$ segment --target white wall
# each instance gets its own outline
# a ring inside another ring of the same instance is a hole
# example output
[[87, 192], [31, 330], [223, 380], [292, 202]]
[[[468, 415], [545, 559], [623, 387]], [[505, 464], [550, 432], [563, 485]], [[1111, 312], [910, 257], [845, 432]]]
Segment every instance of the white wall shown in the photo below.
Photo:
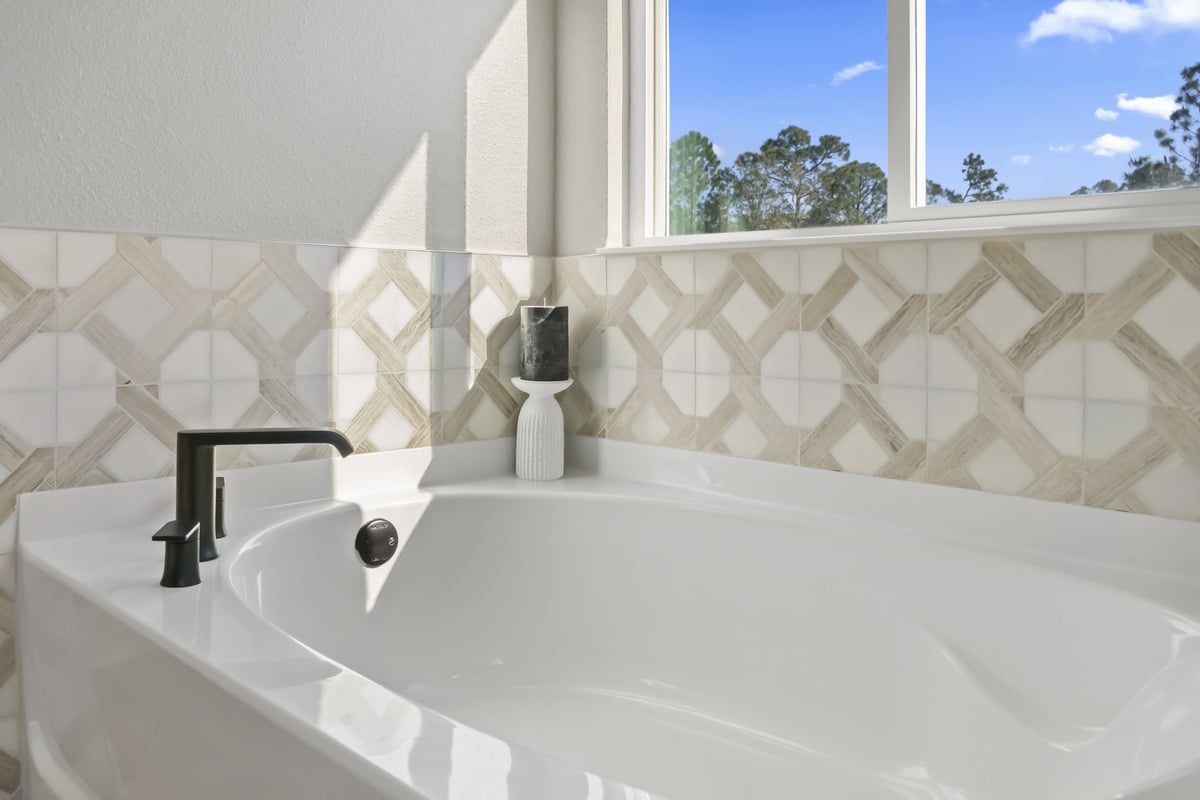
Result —
[[554, 0], [306, 0], [107, 0], [103, 2], [0, 0], [0, 226], [143, 232], [268, 240], [369, 244], [550, 255], [553, 247], [554, 116], [553, 105]]

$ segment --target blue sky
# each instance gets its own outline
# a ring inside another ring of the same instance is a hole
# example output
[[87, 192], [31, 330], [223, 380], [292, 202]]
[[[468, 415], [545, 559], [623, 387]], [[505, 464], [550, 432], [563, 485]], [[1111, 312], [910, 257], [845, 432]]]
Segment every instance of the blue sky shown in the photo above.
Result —
[[[1119, 181], [1130, 156], [1161, 153], [1152, 131], [1166, 125], [1182, 68], [1200, 61], [1200, 0], [927, 0], [927, 175], [956, 188], [961, 182], [961, 160], [970, 151], [981, 153], [1017, 198], [1063, 195], [1105, 177]], [[787, 124], [797, 124], [814, 134], [834, 133], [850, 143], [853, 158], [886, 165], [886, 70], [886, 28], [886, 0], [843, 0], [838, 3], [792, 0], [670, 0], [671, 138], [694, 128], [710, 137], [727, 163], [740, 152], [754, 149]]]

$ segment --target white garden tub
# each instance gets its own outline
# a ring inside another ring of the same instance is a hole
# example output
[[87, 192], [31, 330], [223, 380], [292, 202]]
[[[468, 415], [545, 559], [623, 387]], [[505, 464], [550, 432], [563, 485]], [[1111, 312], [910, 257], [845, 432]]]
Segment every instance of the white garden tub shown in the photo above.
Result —
[[[558, 483], [541, 485], [496, 477], [377, 494], [341, 489], [344, 499], [233, 513], [219, 564], [207, 565], [199, 588], [168, 590], [156, 586], [162, 552], [148, 540], [154, 526], [83, 535], [38, 535], [68, 518], [23, 505], [20, 592], [33, 798], [394, 798], [552, 800], [796, 800], [1097, 800], [1118, 797], [1191, 800], [1200, 797], [1200, 526], [1091, 510], [604, 442], [575, 442], [586, 465]], [[365, 569], [352, 546], [358, 527], [376, 516], [394, 521], [405, 540], [398, 556], [382, 568]], [[503, 453], [502, 445], [471, 445], [455, 452], [477, 462]], [[229, 478], [231, 503], [242, 475]]]

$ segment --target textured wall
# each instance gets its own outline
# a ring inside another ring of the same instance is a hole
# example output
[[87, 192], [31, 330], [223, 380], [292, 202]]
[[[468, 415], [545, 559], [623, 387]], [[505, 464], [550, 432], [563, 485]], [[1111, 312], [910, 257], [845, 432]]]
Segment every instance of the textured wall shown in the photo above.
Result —
[[137, 231], [258, 240], [324, 242], [549, 255], [553, 249], [553, 0], [368, 0], [350, 5], [322, 0], [265, 0], [256, 3], [116, 0], [104, 3], [0, 1], [0, 184], [0, 225], [74, 230]]
[[[173, 475], [175, 432], [184, 427], [338, 426], [351, 437], [360, 453], [513, 435], [521, 396], [509, 381], [518, 371], [517, 306], [546, 302], [552, 263], [547, 258], [36, 231], [0, 230], [0, 797], [16, 788], [19, 777], [18, 699], [12, 597], [12, 559], [17, 495], [26, 492]], [[219, 448], [218, 466], [228, 468], [330, 456], [328, 447]]]
[[574, 371], [580, 383], [563, 396], [570, 430], [590, 435], [1182, 518], [1200, 521], [1200, 230], [1033, 237], [989, 241], [949, 240], [865, 246], [819, 247], [641, 256], [563, 258], [556, 261], [554, 297], [572, 307]]

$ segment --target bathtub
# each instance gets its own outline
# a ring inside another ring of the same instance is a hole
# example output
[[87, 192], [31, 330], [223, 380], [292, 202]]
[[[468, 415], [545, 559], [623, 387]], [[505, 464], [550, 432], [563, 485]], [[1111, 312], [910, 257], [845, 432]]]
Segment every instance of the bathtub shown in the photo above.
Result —
[[[161, 481], [30, 496], [22, 499], [18, 578], [27, 745], [27, 789], [31, 800], [89, 798], [428, 798], [432, 800], [699, 800], [820, 798], [824, 800], [1193, 800], [1200, 796], [1200, 525], [602, 441], [572, 440], [567, 478], [542, 485], [510, 478], [511, 440], [230, 473], [230, 534], [197, 588], [158, 588], [162, 553], [148, 538], [170, 507], [170, 486]], [[365, 568], [352, 545], [359, 527], [376, 517], [391, 520], [400, 532], [400, 551], [382, 567]]]

